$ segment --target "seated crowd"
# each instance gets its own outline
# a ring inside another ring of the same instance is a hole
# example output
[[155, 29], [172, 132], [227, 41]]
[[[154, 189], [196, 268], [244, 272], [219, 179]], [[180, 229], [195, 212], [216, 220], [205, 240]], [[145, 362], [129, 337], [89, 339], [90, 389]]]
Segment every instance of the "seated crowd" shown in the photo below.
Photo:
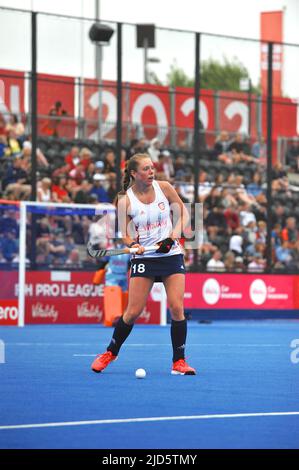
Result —
[[[198, 258], [201, 271], [244, 272], [264, 272], [266, 265], [266, 248], [267, 226], [266, 170], [267, 152], [265, 141], [261, 138], [254, 142], [239, 133], [232, 137], [223, 130], [213, 144], [201, 151], [198, 191], [199, 201], [203, 203], [203, 242], [198, 249]], [[87, 139], [67, 139], [40, 136], [38, 140], [37, 161], [38, 180], [37, 202], [69, 202], [95, 204], [102, 202], [112, 203], [117, 194], [116, 175], [116, 155], [114, 143], [98, 142]], [[272, 258], [274, 271], [295, 271], [299, 269], [299, 240], [297, 227], [299, 218], [299, 187], [290, 183], [289, 174], [297, 175], [299, 168], [299, 144], [295, 139], [285, 157], [286, 165], [277, 162], [272, 169], [272, 194], [273, 198], [272, 215]], [[86, 262], [85, 245], [93, 229], [93, 220], [86, 216], [39, 216], [36, 233], [36, 263], [40, 265], [82, 267]], [[1, 198], [11, 201], [28, 200], [31, 194], [31, 157], [32, 147], [30, 139], [16, 117], [12, 116], [8, 125], [0, 124], [0, 156]], [[147, 152], [154, 162], [157, 179], [170, 181], [185, 204], [194, 200], [194, 165], [192, 152], [183, 141], [174, 149], [162, 147], [158, 139], [154, 138], [149, 143], [144, 139], [134, 139], [129, 146], [122, 149], [120, 170], [124, 171], [126, 159], [138, 152]], [[0, 263], [18, 263], [18, 218], [17, 211], [2, 205], [0, 211]], [[187, 265], [192, 266], [193, 251], [188, 248], [188, 239], [185, 243]]]

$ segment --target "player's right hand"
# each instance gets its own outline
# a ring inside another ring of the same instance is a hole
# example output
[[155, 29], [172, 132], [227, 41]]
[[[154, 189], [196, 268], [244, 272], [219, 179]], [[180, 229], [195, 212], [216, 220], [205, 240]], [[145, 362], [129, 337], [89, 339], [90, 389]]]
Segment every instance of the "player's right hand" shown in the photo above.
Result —
[[131, 248], [138, 248], [138, 251], [135, 253], [140, 255], [144, 253], [145, 249], [145, 247], [141, 245], [136, 243], [137, 244], [132, 245]]

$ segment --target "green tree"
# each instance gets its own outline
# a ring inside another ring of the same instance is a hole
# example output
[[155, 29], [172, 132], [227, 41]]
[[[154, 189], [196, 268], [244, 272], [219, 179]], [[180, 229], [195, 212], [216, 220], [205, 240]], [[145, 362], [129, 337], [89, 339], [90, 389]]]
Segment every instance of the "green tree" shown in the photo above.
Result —
[[[200, 86], [204, 89], [234, 91], [240, 91], [240, 79], [245, 78], [249, 78], [249, 73], [245, 66], [236, 59], [230, 61], [225, 57], [222, 63], [214, 59], [209, 59], [201, 63], [201, 69]], [[194, 78], [187, 75], [183, 68], [179, 67], [175, 61], [171, 66], [166, 78], [166, 84], [170, 86], [189, 87], [194, 87]], [[161, 84], [161, 82], [156, 75], [153, 74], [151, 83], [157, 84]], [[260, 85], [252, 87], [252, 93], [260, 93]]]

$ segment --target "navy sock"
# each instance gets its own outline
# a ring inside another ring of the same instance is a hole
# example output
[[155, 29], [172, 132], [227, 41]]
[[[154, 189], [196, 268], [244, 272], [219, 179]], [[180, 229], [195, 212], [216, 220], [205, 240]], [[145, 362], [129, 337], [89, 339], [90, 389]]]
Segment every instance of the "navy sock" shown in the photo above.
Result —
[[113, 335], [110, 343], [107, 349], [107, 351], [111, 351], [113, 355], [117, 356], [122, 345], [129, 335], [134, 325], [135, 324], [129, 325], [124, 322], [122, 316], [118, 321], [115, 327]]
[[185, 346], [187, 334], [187, 322], [185, 318], [184, 320], [178, 321], [172, 320], [171, 325], [171, 336], [173, 351], [173, 362], [174, 362], [180, 359], [184, 359], [185, 357]]

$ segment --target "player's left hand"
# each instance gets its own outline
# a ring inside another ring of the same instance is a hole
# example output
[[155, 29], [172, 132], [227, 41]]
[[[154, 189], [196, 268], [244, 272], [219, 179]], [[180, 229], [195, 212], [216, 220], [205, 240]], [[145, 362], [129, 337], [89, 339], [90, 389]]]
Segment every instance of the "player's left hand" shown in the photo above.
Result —
[[156, 251], [156, 253], [168, 253], [171, 249], [175, 242], [172, 238], [167, 238], [163, 240], [157, 243], [157, 244], [159, 247]]

